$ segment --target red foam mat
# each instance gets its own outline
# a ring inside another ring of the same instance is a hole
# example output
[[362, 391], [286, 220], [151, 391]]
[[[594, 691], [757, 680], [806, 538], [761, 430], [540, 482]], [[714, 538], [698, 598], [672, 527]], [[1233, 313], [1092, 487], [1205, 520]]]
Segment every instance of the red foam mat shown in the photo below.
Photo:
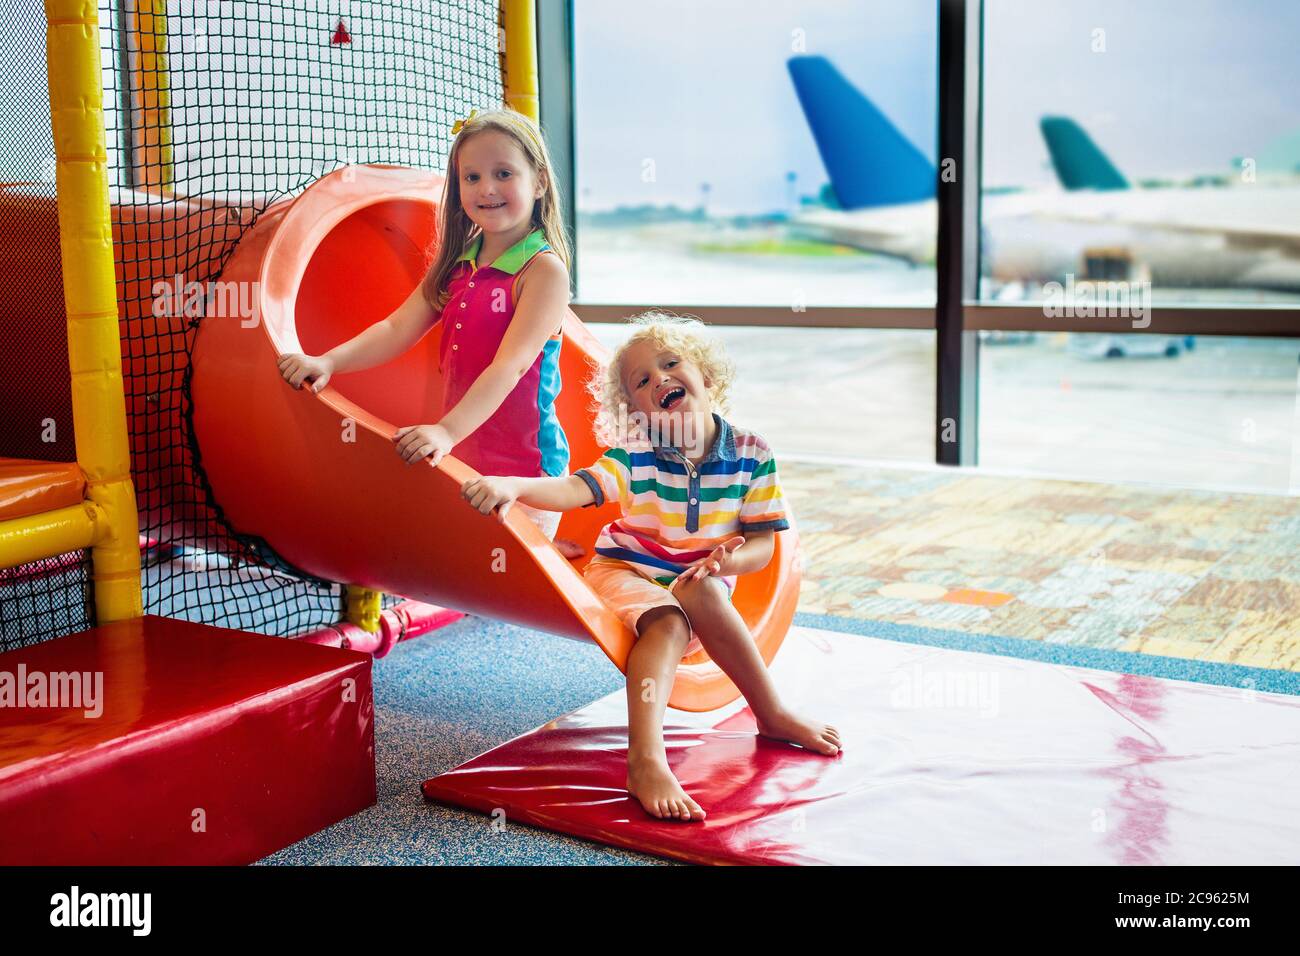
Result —
[[[375, 787], [371, 658], [366, 654], [146, 615], [0, 655], [0, 675], [22, 676], [29, 689], [56, 674], [92, 675], [77, 684], [95, 696], [74, 706], [52, 706], [29, 694], [26, 706], [0, 706], [0, 865], [239, 864], [254, 861], [375, 803]], [[67, 704], [72, 683], [65, 679], [60, 704]]]
[[751, 713], [741, 704], [695, 716], [670, 710], [666, 735], [671, 766], [685, 787], [710, 814], [703, 824], [664, 823], [649, 818], [625, 791], [625, 702], [621, 691], [522, 736], [423, 784], [425, 796], [584, 838], [691, 862], [723, 864], [1292, 864], [1300, 862], [1300, 791], [1293, 782], [1300, 751], [1300, 697], [1042, 663], [795, 627], [773, 666], [774, 679], [795, 708], [838, 725], [846, 740], [845, 753], [832, 760], [756, 737]]

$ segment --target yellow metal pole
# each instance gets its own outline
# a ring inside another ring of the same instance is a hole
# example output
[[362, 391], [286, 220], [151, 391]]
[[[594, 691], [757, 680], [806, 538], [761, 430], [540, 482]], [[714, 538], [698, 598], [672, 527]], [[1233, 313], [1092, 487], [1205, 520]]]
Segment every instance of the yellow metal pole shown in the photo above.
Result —
[[74, 427], [78, 462], [87, 479], [87, 497], [103, 511], [109, 530], [92, 550], [94, 591], [98, 621], [105, 622], [142, 615], [136, 500], [131, 478], [121, 360], [105, 141], [97, 5], [95, 0], [45, 0], [49, 89], [57, 170], [58, 202]]
[[527, 115], [536, 122], [540, 122], [536, 25], [534, 0], [502, 0], [500, 22], [505, 35], [501, 49], [502, 70], [506, 104], [520, 113]]
[[106, 516], [91, 500], [76, 505], [0, 522], [0, 568], [14, 567], [91, 547], [107, 535]]
[[377, 633], [380, 628], [380, 621], [382, 592], [358, 586], [349, 585], [345, 587], [346, 603], [346, 620], [370, 633]]

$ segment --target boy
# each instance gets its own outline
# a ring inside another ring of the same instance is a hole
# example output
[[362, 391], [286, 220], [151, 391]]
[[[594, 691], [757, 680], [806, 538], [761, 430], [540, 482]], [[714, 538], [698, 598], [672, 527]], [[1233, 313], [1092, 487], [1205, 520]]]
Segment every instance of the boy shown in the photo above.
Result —
[[603, 527], [584, 575], [593, 589], [639, 636], [626, 664], [629, 737], [627, 788], [651, 816], [682, 821], [703, 821], [706, 813], [681, 787], [669, 768], [662, 732], [668, 695], [680, 660], [701, 646], [738, 687], [754, 714], [760, 733], [832, 757], [842, 745], [835, 727], [797, 715], [784, 708], [743, 619], [730, 602], [736, 576], [762, 569], [772, 557], [775, 533], [789, 527], [774, 460], [762, 437], [726, 422], [713, 408], [724, 407], [733, 369], [718, 344], [706, 337], [699, 321], [652, 312], [632, 320], [639, 327], [615, 353], [595, 389], [601, 402], [596, 424], [601, 442], [613, 446], [593, 465], [564, 478], [483, 477], [466, 483], [461, 494], [483, 514], [505, 514], [514, 502], [559, 511], [619, 500], [623, 517]]

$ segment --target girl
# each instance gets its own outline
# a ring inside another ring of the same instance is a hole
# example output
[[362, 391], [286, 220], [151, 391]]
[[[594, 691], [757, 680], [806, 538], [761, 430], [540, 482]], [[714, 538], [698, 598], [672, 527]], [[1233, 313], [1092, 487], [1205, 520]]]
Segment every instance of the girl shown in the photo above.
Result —
[[[409, 464], [428, 458], [434, 466], [451, 451], [479, 472], [529, 477], [567, 475], [570, 449], [553, 407], [561, 385], [558, 364], [562, 325], [569, 297], [569, 253], [548, 151], [536, 125], [509, 108], [472, 113], [455, 128], [440, 213], [438, 255], [420, 286], [388, 317], [320, 356], [284, 354], [278, 363], [285, 380], [296, 389], [307, 383], [318, 393], [335, 373], [363, 370], [388, 362], [413, 346], [442, 318], [443, 324], [439, 359], [443, 390], [443, 417], [436, 423], [401, 426], [392, 437], [398, 454]], [[561, 514], [524, 508], [549, 539], [554, 537]], [[580, 556], [584, 551], [571, 541], [555, 543], [566, 557]]]
[[461, 494], [484, 515], [496, 509], [501, 519], [514, 503], [560, 511], [618, 500], [623, 517], [603, 527], [584, 575], [596, 593], [639, 635], [626, 665], [629, 736], [627, 789], [653, 817], [689, 821], [703, 820], [706, 812], [684, 791], [669, 769], [661, 726], [678, 662], [701, 645], [738, 687], [755, 715], [759, 733], [832, 757], [841, 750], [836, 728], [792, 713], [781, 702], [746, 625], [730, 601], [737, 576], [764, 568], [773, 555], [775, 533], [789, 527], [773, 455], [761, 436], [726, 422], [713, 408], [724, 403], [732, 375], [729, 362], [698, 321], [651, 312], [634, 320], [640, 326], [615, 353], [593, 389], [599, 393], [597, 432], [603, 444], [615, 444], [595, 464], [565, 478], [482, 477], [465, 483]]

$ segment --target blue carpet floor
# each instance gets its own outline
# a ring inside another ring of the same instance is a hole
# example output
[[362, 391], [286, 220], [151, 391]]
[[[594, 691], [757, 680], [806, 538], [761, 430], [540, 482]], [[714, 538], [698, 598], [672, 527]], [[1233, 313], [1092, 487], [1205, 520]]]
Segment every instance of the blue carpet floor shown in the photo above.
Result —
[[[471, 617], [426, 636], [403, 643], [374, 664], [378, 804], [261, 861], [265, 864], [494, 865], [553, 864], [658, 865], [668, 862], [508, 822], [495, 826], [488, 816], [425, 801], [419, 788], [422, 781], [622, 687], [622, 677], [596, 647], [512, 626]], [[795, 624], [886, 639], [1109, 670], [1294, 694], [1300, 693], [1300, 675], [1292, 673], [852, 619], [799, 614]]]
[[665, 861], [511, 823], [494, 827], [491, 817], [425, 801], [419, 784], [535, 727], [621, 688], [622, 676], [597, 647], [470, 616], [434, 633], [399, 644], [389, 655], [375, 661], [377, 805], [262, 860], [266, 864], [430, 864], [657, 864]]

